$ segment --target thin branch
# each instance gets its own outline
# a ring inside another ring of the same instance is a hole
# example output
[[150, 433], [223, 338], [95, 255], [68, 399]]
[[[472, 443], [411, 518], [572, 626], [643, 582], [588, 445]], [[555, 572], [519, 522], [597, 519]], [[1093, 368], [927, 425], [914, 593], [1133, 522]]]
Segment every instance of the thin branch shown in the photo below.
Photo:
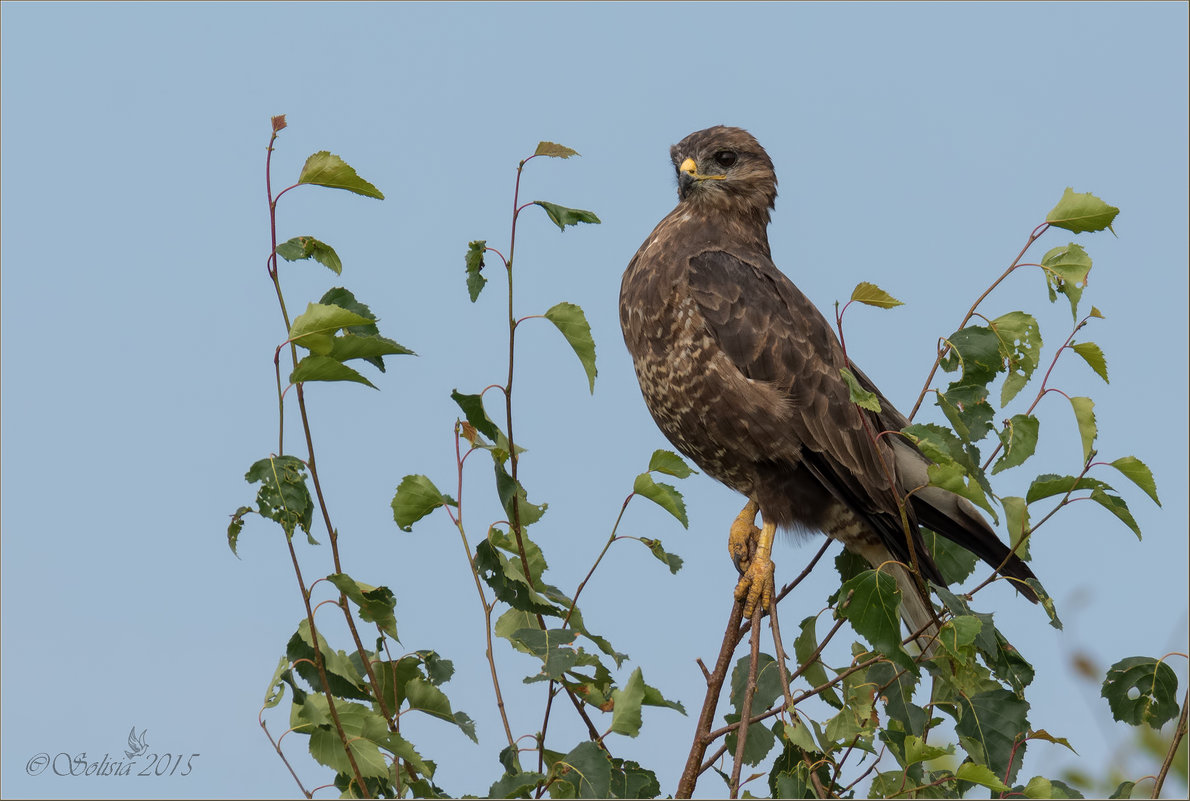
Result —
[[[961, 330], [969, 321], [979, 306], [993, 290], [1021, 265], [1020, 261], [1031, 246], [1049, 227], [1048, 221], [1036, 227], [1030, 235], [1026, 243], [1017, 256], [1001, 276], [988, 287], [975, 301], [959, 325], [957, 330]], [[937, 356], [923, 387], [908, 417], [911, 422], [918, 411], [925, 396], [928, 392], [931, 384], [947, 348], [939, 347]]]
[[1188, 711], [1190, 711], [1190, 691], [1188, 691], [1183, 702], [1181, 714], [1170, 746], [1157, 777], [1151, 798], [1159, 798], [1162, 787], [1180, 744], [1187, 732], [1188, 724]]
[[738, 798], [740, 773], [742, 769], [753, 698], [756, 690], [760, 642], [760, 619], [763, 614], [763, 608], [758, 608], [753, 619], [749, 673], [742, 700], [741, 717], [737, 735], [737, 743], [729, 786], [730, 798]]
[[709, 733], [716, 709], [720, 693], [729, 667], [732, 655], [742, 636], [740, 626], [743, 616], [743, 601], [733, 599], [733, 605], [715, 668], [707, 683], [707, 690], [692, 746], [675, 795], [676, 798], [691, 798], [702, 767], [702, 761], [708, 745], [712, 740]]

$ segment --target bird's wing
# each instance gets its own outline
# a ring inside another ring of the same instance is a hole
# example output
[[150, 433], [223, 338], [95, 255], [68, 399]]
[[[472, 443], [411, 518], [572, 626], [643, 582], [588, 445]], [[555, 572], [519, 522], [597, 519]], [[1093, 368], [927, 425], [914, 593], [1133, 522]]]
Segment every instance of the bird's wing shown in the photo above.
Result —
[[[898, 509], [898, 498], [888, 478], [897, 470], [891, 449], [882, 439], [879, 448], [872, 438], [884, 430], [877, 416], [856, 408], [839, 370], [846, 365], [842, 349], [822, 314], [767, 257], [756, 253], [737, 255], [725, 250], [709, 249], [690, 258], [686, 284], [705, 322], [723, 352], [746, 378], [773, 386], [789, 398], [787, 424], [801, 449], [800, 460], [837, 499], [864, 517], [898, 559], [911, 564]], [[923, 572], [931, 580], [942, 581], [913, 524], [912, 534]]]

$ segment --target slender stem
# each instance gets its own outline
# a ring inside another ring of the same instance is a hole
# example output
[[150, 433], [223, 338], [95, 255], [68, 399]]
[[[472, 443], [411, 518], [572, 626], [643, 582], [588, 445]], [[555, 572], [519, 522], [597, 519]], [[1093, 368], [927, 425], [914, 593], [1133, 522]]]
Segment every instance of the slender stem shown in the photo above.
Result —
[[755, 693], [758, 668], [760, 641], [760, 620], [763, 610], [758, 608], [753, 619], [753, 626], [751, 636], [751, 649], [749, 671], [742, 701], [741, 717], [737, 735], [737, 743], [729, 786], [730, 798], [734, 799], [738, 797], [740, 776], [743, 764], [748, 730], [751, 714], [752, 703]]
[[714, 717], [721, 690], [729, 668], [731, 657], [742, 636], [740, 625], [743, 617], [743, 602], [735, 599], [732, 609], [715, 668], [707, 684], [707, 690], [695, 735], [688, 758], [675, 795], [676, 798], [691, 798], [698, 778], [702, 771], [702, 761], [708, 745], [713, 741], [709, 733]]
[[284, 763], [294, 779], [303, 795], [307, 798], [312, 798], [312, 792], [305, 789], [303, 784], [281, 749], [279, 741], [273, 739], [263, 718], [264, 707], [258, 717], [259, 724], [277, 753]]
[[494, 605], [487, 601], [466, 535], [463, 523], [463, 508], [464, 497], [463, 464], [466, 456], [461, 453], [459, 440], [460, 433], [457, 422], [454, 432], [455, 438], [457, 473], [457, 512], [452, 516], [460, 536], [465, 556], [473, 578], [485, 618], [486, 657], [488, 662], [498, 708], [509, 745], [516, 746], [507, 715], [494, 658], [492, 635], [491, 615]]
[[[1001, 276], [994, 281], [975, 301], [959, 325], [957, 330], [962, 329], [972, 317], [979, 306], [993, 290], [1020, 266], [1020, 262], [1024, 255], [1032, 245], [1049, 227], [1049, 223], [1042, 223], [1033, 230], [1024, 246], [1013, 261]], [[923, 387], [908, 417], [911, 422], [918, 411], [925, 396], [928, 392], [931, 384], [942, 359], [948, 347], [939, 346], [937, 356]]]
[[1188, 723], [1188, 711], [1190, 711], [1190, 691], [1188, 691], [1183, 701], [1181, 714], [1170, 745], [1165, 758], [1156, 779], [1155, 786], [1151, 795], [1153, 799], [1159, 798], [1162, 787], [1180, 744], [1187, 733]]

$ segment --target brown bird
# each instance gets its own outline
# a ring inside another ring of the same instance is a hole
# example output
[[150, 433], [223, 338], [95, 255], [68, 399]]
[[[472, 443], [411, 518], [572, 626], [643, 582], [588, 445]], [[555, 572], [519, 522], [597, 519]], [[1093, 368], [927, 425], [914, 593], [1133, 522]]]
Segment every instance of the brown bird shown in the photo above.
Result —
[[[745, 616], [771, 606], [774, 584], [771, 550], [776, 530], [820, 531], [896, 577], [902, 594], [901, 614], [913, 632], [925, 631], [924, 643], [938, 630], [932, 604], [907, 567], [916, 564], [922, 578], [944, 586], [944, 579], [921, 540], [919, 523], [960, 545], [1000, 570], [1032, 602], [1038, 597], [1023, 581], [1035, 577], [1029, 568], [1001, 542], [975, 507], [963, 498], [927, 483], [928, 458], [901, 435], [877, 435], [909, 424], [860, 370], [850, 367], [863, 387], [877, 394], [883, 411], [874, 413], [855, 406], [839, 370], [849, 366], [837, 337], [823, 315], [772, 262], [767, 232], [778, 184], [769, 155], [746, 130], [718, 125], [690, 135], [670, 150], [678, 182], [679, 202], [646, 239], [624, 272], [619, 303], [622, 329], [648, 409], [667, 439], [707, 473], [749, 499], [732, 528], [728, 546], [741, 575], [735, 596], [745, 602]], [[912, 555], [897, 503], [906, 496]], [[763, 517], [763, 530], [754, 526], [757, 510]]]

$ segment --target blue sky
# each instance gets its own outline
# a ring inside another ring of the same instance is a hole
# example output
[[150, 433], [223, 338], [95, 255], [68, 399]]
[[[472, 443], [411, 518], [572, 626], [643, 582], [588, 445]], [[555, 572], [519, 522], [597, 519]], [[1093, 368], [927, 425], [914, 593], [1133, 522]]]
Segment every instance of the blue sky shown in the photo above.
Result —
[[[667, 147], [691, 132], [720, 122], [749, 128], [773, 156], [781, 186], [771, 234], [775, 262], [826, 312], [859, 281], [874, 281], [907, 303], [896, 310], [851, 309], [847, 321], [849, 354], [906, 411], [928, 373], [934, 343], [1002, 270], [1068, 185], [1121, 207], [1116, 233], [1077, 236], [1096, 261], [1086, 298], [1106, 315], [1085, 333], [1106, 351], [1112, 384], [1065, 359], [1054, 379], [1068, 394], [1094, 395], [1103, 457], [1137, 455], [1155, 470], [1164, 508], [1119, 481], [1145, 535], [1143, 543], [1101, 510], [1077, 503], [1033, 539], [1033, 566], [1057, 601], [1067, 629], [1056, 633], [1037, 609], [996, 587], [979, 600], [1037, 669], [1031, 724], [1070, 739], [1092, 771], [1124, 742], [1094, 684], [1072, 679], [1071, 657], [1084, 652], [1104, 667], [1125, 656], [1187, 651], [1187, 8], [1186, 4], [532, 4], [2, 4], [2, 409], [3, 793], [28, 797], [293, 796], [297, 790], [255, 722], [268, 680], [302, 613], [288, 558], [275, 530], [255, 519], [243, 531], [238, 561], [225, 545], [227, 515], [254, 496], [242, 473], [276, 446], [272, 351], [285, 337], [264, 267], [269, 245], [263, 174], [270, 114], [289, 115], [274, 158], [277, 185], [290, 184], [310, 152], [331, 149], [387, 194], [383, 202], [307, 187], [284, 198], [279, 235], [311, 234], [335, 246], [345, 265], [341, 280], [310, 261], [282, 267], [291, 310], [343, 284], [381, 316], [381, 331], [420, 354], [391, 360], [375, 391], [348, 384], [308, 388], [318, 458], [349, 573], [395, 590], [401, 643], [455, 660], [450, 698], [478, 722], [481, 747], [438, 721], [410, 722], [407, 730], [450, 793], [482, 793], [497, 776], [500, 730], [483, 657], [482, 618], [454, 531], [440, 511], [405, 534], [394, 525], [388, 503], [402, 475], [421, 472], [453, 491], [452, 388], [471, 393], [504, 379], [503, 303], [496, 283], [472, 306], [463, 285], [463, 254], [470, 239], [506, 246], [515, 165], [543, 139], [575, 147], [582, 159], [533, 161], [522, 180], [523, 196], [596, 211], [604, 223], [559, 231], [541, 213], [524, 216], [517, 243], [518, 313], [539, 313], [562, 299], [584, 307], [597, 344], [599, 376], [593, 396], [575, 357], [548, 323], [521, 328], [516, 392], [524, 485], [551, 509], [534, 531], [550, 556], [554, 584], [573, 590], [599, 552], [635, 476], [664, 442], [645, 410], [617, 325], [617, 296], [622, 268], [676, 198]], [[675, 789], [702, 696], [696, 657], [714, 660], [736, 578], [723, 542], [740, 500], [702, 475], [683, 481], [691, 530], [637, 500], [620, 531], [659, 538], [686, 563], [675, 577], [633, 543], [618, 543], [583, 594], [585, 616], [692, 717], [649, 708], [641, 736], [613, 746], [658, 771], [664, 793]], [[76, 778], [25, 772], [36, 753], [119, 754], [133, 725], [156, 751], [201, 754], [190, 777]], [[1004, 475], [1004, 494], [1020, 494], [1035, 473], [1076, 471], [1080, 450], [1071, 414], [1050, 396], [1037, 461]], [[1046, 363], [1071, 325], [1065, 302], [1050, 307], [1036, 273], [1022, 273], [991, 296], [990, 311], [1030, 310], [1048, 331]], [[534, 666], [500, 644], [497, 656], [519, 735], [538, 730], [543, 689], [519, 685]], [[837, 577], [823, 567], [782, 607], [786, 628], [821, 609]], [[486, 466], [468, 472], [471, 525], [501, 517]], [[816, 548], [789, 542], [777, 546], [778, 582], [795, 576]], [[1075, 762], [1062, 749], [1035, 744], [1022, 777]], [[567, 751], [582, 735], [564, 708], [551, 720], [552, 747]], [[289, 752], [308, 787], [326, 777], [293, 737]], [[300, 546], [310, 576], [330, 573], [327, 551]], [[1055, 230], [1032, 253], [1072, 241]], [[700, 791], [723, 792], [709, 776]]]

